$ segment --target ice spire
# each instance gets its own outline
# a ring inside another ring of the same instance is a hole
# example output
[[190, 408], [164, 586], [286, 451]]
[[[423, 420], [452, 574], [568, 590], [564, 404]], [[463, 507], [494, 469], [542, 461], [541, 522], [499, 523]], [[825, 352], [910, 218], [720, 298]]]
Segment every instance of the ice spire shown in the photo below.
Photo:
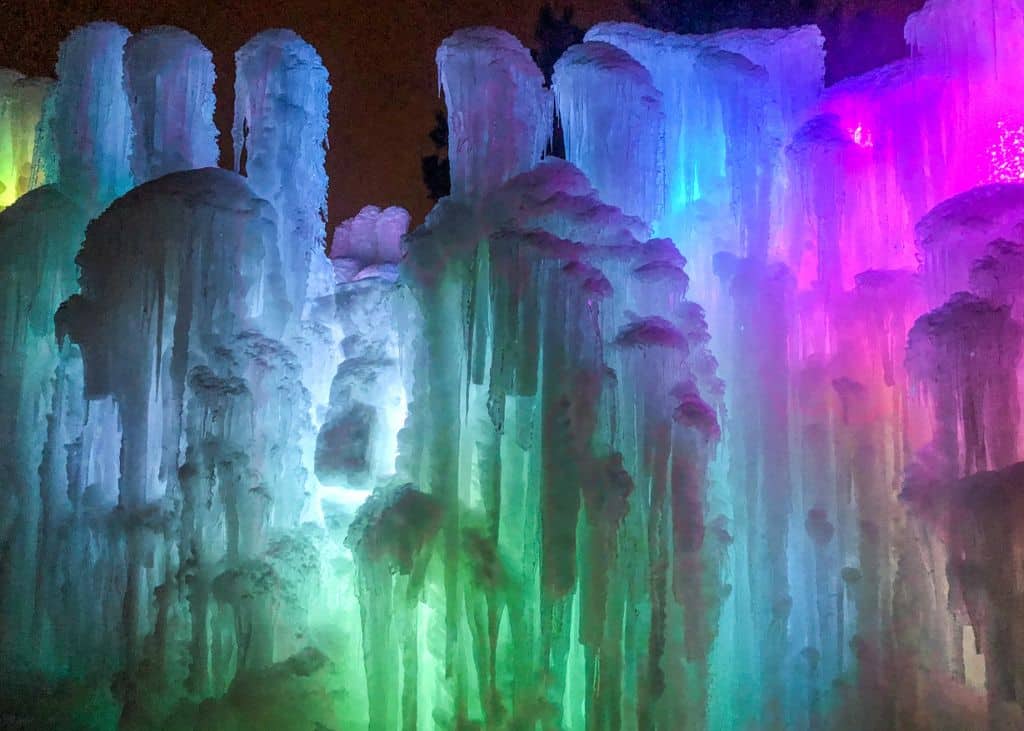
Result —
[[552, 119], [551, 93], [544, 88], [544, 78], [524, 46], [510, 34], [494, 28], [479, 27], [459, 30], [444, 40], [436, 55], [439, 83], [444, 92], [449, 118], [449, 159], [451, 163], [452, 193], [456, 195], [478, 195], [488, 192], [515, 175], [530, 169], [540, 160], [551, 133]]
[[218, 158], [217, 131], [213, 123], [214, 104], [213, 85], [215, 76], [211, 54], [195, 36], [178, 28], [159, 26], [147, 29], [131, 37], [125, 45], [124, 60], [124, 83], [131, 107], [134, 133], [131, 160], [136, 182], [141, 183], [175, 171], [215, 166]]

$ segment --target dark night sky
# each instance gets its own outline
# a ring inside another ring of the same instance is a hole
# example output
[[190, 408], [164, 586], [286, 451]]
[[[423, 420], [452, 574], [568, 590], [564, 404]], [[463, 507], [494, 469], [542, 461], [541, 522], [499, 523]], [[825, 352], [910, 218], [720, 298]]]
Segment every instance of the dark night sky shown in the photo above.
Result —
[[[473, 25], [492, 25], [505, 28], [530, 46], [541, 0], [162, 0], [5, 0], [0, 28], [0, 66], [8, 66], [30, 75], [52, 75], [59, 41], [74, 27], [95, 20], [114, 20], [134, 31], [156, 24], [176, 25], [195, 33], [213, 52], [217, 70], [218, 126], [221, 131], [222, 162], [229, 162], [234, 51], [254, 34], [271, 27], [291, 27], [318, 49], [329, 71], [332, 86], [328, 167], [331, 183], [329, 198], [331, 228], [366, 204], [403, 204], [418, 223], [431, 205], [421, 181], [420, 157], [433, 151], [427, 135], [439, 105], [434, 54], [439, 43], [456, 28]], [[921, 4], [921, 0], [817, 0], [819, 11], [842, 15], [841, 28], [856, 29], [866, 8], [886, 16], [883, 56], [902, 53], [901, 27], [907, 11]], [[601, 20], [633, 20], [627, 0], [575, 0], [576, 22], [585, 28]], [[828, 43], [845, 51], [850, 47], [848, 36]], [[879, 56], [879, 34], [872, 28], [874, 55]], [[889, 59], [878, 56], [869, 66]], [[830, 38], [828, 23], [822, 26]]]

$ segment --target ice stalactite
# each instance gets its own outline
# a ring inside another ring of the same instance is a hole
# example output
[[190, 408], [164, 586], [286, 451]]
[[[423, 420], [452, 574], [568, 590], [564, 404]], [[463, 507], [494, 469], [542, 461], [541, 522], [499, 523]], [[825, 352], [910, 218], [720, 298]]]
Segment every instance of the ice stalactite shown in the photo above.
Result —
[[43, 102], [53, 83], [51, 79], [23, 77], [20, 73], [0, 68], [0, 210], [10, 205], [29, 190], [47, 182], [33, 173], [33, 163], [37, 126], [42, 113]]
[[179, 29], [165, 26], [147, 29], [131, 37], [126, 44], [124, 55], [124, 83], [131, 107], [133, 122], [132, 169], [136, 183], [142, 183], [172, 172], [214, 166], [218, 159], [217, 131], [213, 123], [214, 100], [213, 87], [215, 76], [211, 54], [196, 37]]
[[909, 332], [908, 368], [933, 406], [934, 446], [945, 467], [945, 477], [962, 477], [981, 471], [1006, 467], [1018, 458], [1018, 436], [1019, 406], [1017, 380], [1017, 366], [1021, 356], [1021, 325], [1012, 319], [1008, 307], [996, 305], [963, 291], [952, 296], [948, 302], [918, 319]]
[[659, 218], [663, 209], [665, 118], [661, 95], [654, 87], [649, 72], [624, 51], [605, 42], [587, 42], [572, 47], [557, 61], [553, 78], [557, 109], [566, 136], [566, 159], [579, 167], [599, 192], [602, 200], [646, 221], [653, 222]]
[[1009, 307], [1013, 318], [1019, 322], [1024, 322], [1024, 244], [1004, 239], [995, 239], [988, 244], [983, 255], [972, 263], [969, 276], [969, 290], [996, 305]]
[[724, 506], [734, 528], [731, 572], [733, 597], [719, 668], [742, 663], [743, 669], [728, 676], [733, 687], [749, 686], [743, 702], [719, 709], [719, 724], [740, 725], [761, 716], [767, 725], [799, 723], [792, 715], [794, 704], [783, 696], [786, 690], [779, 678], [785, 667], [794, 607], [787, 547], [797, 526], [791, 526], [793, 497], [790, 449], [790, 336], [794, 315], [794, 282], [786, 267], [721, 253], [715, 260], [728, 300], [720, 306], [729, 307], [731, 330], [719, 332], [715, 347], [728, 357], [722, 360], [728, 415], [724, 439], [725, 473], [712, 499]]
[[787, 149], [792, 187], [784, 214], [790, 241], [783, 245], [785, 259], [797, 273], [800, 284], [816, 287], [830, 295], [852, 287], [855, 275], [872, 267], [882, 269], [894, 263], [887, 257], [874, 256], [877, 252], [863, 250], [863, 246], [851, 247], [845, 243], [850, 240], [867, 243], [876, 240], [870, 236], [859, 237], [864, 220], [857, 214], [861, 187], [848, 185], [848, 180], [866, 166], [864, 148], [855, 141], [855, 134], [844, 128], [836, 115], [821, 115], [811, 119], [795, 134]]
[[480, 195], [492, 190], [508, 179], [531, 168], [541, 159], [551, 133], [552, 103], [551, 93], [544, 86], [544, 77], [531, 58], [529, 52], [515, 37], [499, 29], [481, 27], [458, 30], [446, 39], [437, 51], [439, 88], [443, 90], [449, 114], [449, 158], [451, 166], [452, 193], [456, 195]]
[[[945, 132], [963, 135], [972, 121], [994, 122], [992, 111], [1013, 110], [1019, 113], [1024, 107], [1017, 94], [1023, 88], [1014, 61], [1024, 50], [1024, 11], [1014, 2], [1007, 0], [991, 0], [987, 2], [958, 3], [953, 0], [933, 0], [908, 18], [903, 32], [914, 57], [922, 64], [946, 71], [954, 70], [958, 72], [948, 85], [950, 105], [944, 110], [953, 126]], [[968, 149], [973, 149], [973, 143], [966, 140]]]
[[992, 728], [1018, 728], [1024, 721], [1024, 697], [1021, 692], [1023, 662], [1020, 619], [1024, 606], [1024, 597], [1019, 549], [1021, 538], [1024, 463], [1017, 463], [999, 471], [984, 471], [943, 486], [940, 494], [929, 496], [927, 510], [934, 518], [931, 528], [942, 532], [949, 545], [951, 559], [947, 571], [950, 588], [950, 601], [966, 626], [970, 627], [973, 643], [964, 642], [964, 656], [974, 655], [974, 667], [969, 669], [968, 682], [982, 685], [986, 691], [989, 720]]

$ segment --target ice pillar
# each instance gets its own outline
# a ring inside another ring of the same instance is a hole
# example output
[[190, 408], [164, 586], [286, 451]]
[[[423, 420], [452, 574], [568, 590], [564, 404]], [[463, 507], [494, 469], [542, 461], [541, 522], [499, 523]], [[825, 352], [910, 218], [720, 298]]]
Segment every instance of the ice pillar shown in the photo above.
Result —
[[124, 83], [131, 107], [134, 131], [131, 158], [133, 175], [139, 184], [172, 172], [216, 165], [218, 156], [217, 133], [213, 123], [214, 104], [213, 85], [215, 77], [211, 53], [190, 33], [174, 27], [153, 27], [132, 36], [124, 47]]
[[551, 133], [552, 121], [551, 93], [544, 88], [544, 78], [527, 51], [517, 39], [505, 32], [492, 28], [469, 28], [457, 31], [446, 39], [438, 49], [436, 58], [440, 85], [443, 89], [449, 116], [449, 157], [451, 164], [452, 193], [456, 195], [478, 195], [489, 191], [515, 175], [530, 169], [540, 160]]
[[288, 300], [301, 318], [305, 298], [311, 294], [323, 294], [330, 289], [332, 274], [324, 252], [327, 181], [325, 166], [329, 83], [328, 73], [315, 49], [291, 30], [275, 29], [262, 32], [250, 40], [236, 53], [235, 110], [232, 131], [235, 169], [247, 176], [254, 191], [274, 205], [279, 223], [279, 251]]
[[556, 62], [553, 83], [558, 111], [565, 134], [567, 159], [583, 171], [605, 201], [649, 223], [655, 222], [661, 215], [665, 190], [664, 177], [665, 116], [660, 92], [654, 87], [650, 73], [623, 50], [604, 42], [587, 42], [572, 47]]
[[130, 34], [121, 26], [107, 22], [97, 22], [76, 29], [62, 42], [57, 65], [57, 82], [48, 100], [44, 114], [39, 162], [47, 172], [46, 177], [55, 181], [62, 191], [81, 203], [91, 215], [102, 211], [112, 200], [132, 187], [133, 181], [129, 159], [132, 134], [132, 125], [128, 99], [122, 82], [124, 45]]

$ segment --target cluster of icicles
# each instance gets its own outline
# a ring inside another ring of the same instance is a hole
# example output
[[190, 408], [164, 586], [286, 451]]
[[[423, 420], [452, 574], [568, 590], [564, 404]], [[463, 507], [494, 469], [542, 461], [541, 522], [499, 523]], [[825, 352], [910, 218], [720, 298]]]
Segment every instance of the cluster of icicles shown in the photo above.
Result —
[[[219, 169], [212, 56], [190, 33], [162, 26], [133, 34], [109, 22], [80, 27], [62, 44], [56, 82], [0, 74], [0, 607], [0, 718], [32, 728], [293, 729], [1016, 729], [1024, 726], [1024, 484], [1019, 388], [1024, 318], [1024, 163], [1014, 131], [1024, 124], [1024, 14], [1013, 0], [931, 0], [906, 23], [909, 57], [825, 89], [823, 39], [815, 26], [683, 36], [617, 23], [596, 25], [557, 62], [550, 89], [519, 40], [492, 28], [461, 29], [437, 50], [439, 78], [449, 112], [452, 191], [414, 232], [403, 209], [368, 206], [338, 228], [325, 248], [327, 73], [314, 49], [289, 30], [264, 31], [236, 53], [233, 171]], [[544, 157], [556, 113], [565, 135], [566, 160]]]

